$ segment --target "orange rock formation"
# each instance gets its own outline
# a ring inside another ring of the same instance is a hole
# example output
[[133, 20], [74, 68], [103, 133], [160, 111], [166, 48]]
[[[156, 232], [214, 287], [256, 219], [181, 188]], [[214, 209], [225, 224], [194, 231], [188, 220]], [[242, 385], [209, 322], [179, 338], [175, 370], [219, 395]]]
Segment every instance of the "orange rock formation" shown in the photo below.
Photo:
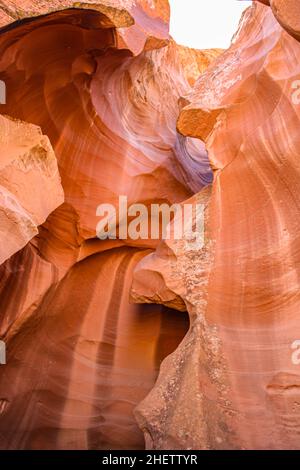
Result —
[[40, 130], [35, 126], [0, 116], [0, 196], [1, 200], [0, 207], [0, 264], [26, 245], [38, 232], [37, 226], [43, 223], [49, 214], [63, 202], [63, 192], [60, 182], [56, 159], [48, 138], [42, 135]]
[[[32, 164], [32, 169], [17, 170], [25, 156], [18, 147], [19, 137], [12, 127], [11, 134], [15, 147], [11, 148], [9, 183], [16, 188], [24, 219], [29, 214], [33, 221], [25, 234], [23, 219], [14, 230], [4, 226], [4, 236], [11, 230], [12, 246], [5, 246], [3, 260], [9, 258], [0, 268], [0, 337], [7, 343], [7, 364], [0, 367], [0, 447], [6, 449], [74, 449], [143, 448], [144, 440], [133, 415], [133, 410], [153, 386], [162, 360], [177, 347], [188, 327], [187, 317], [163, 306], [133, 305], [129, 300], [134, 266], [157, 246], [157, 241], [101, 240], [96, 238], [97, 206], [102, 203], [117, 203], [119, 195], [127, 195], [129, 203], [175, 202], [185, 200], [210, 182], [212, 177], [204, 145], [198, 140], [181, 136], [176, 131], [180, 96], [187, 93], [196, 76], [219, 52], [198, 53], [204, 62], [193, 63], [197, 53], [180, 50], [168, 35], [169, 6], [167, 1], [99, 0], [92, 2], [53, 1], [49, 2], [25, 1], [21, 5], [16, 0], [0, 2], [0, 79], [6, 83], [7, 105], [1, 105], [0, 112], [30, 123], [24, 153]], [[35, 126], [39, 126], [53, 145], [64, 192], [64, 203], [54, 156], [48, 143]], [[36, 226], [42, 223], [37, 236], [16, 254], [36, 233]]]
[[[169, 10], [168, 0], [95, 0], [82, 3], [69, 0], [48, 2], [7, 0], [0, 2], [0, 79], [6, 84], [6, 104], [0, 104], [0, 241], [0, 337], [7, 344], [7, 365], [0, 365], [0, 447], [4, 449], [134, 449], [146, 447], [160, 449], [299, 449], [300, 415], [300, 366], [293, 355], [300, 333], [298, 318], [299, 303], [299, 143], [300, 10], [297, 0], [258, 0], [246, 11], [230, 49], [219, 56], [220, 51], [194, 51], [177, 45], [168, 34]], [[129, 203], [177, 203], [202, 204], [204, 208], [204, 247], [192, 250], [186, 237], [179, 240], [99, 240], [96, 236], [97, 208], [102, 202], [117, 205], [119, 195], [127, 195]]]
[[300, 338], [299, 313], [300, 309], [299, 286], [300, 241], [299, 234], [299, 130], [300, 109], [299, 104], [300, 44], [296, 41], [299, 18], [299, 1], [270, 1], [271, 7], [257, 3], [245, 12], [240, 28], [231, 47], [200, 77], [192, 92], [185, 96], [177, 127], [183, 135], [197, 137], [205, 142], [214, 172], [214, 183], [193, 198], [205, 204], [205, 247], [197, 251], [186, 250], [182, 242], [163, 242], [154, 253], [143, 259], [136, 268], [132, 294], [136, 298], [157, 301], [182, 309], [184, 304], [189, 310], [191, 325], [188, 333], [176, 352], [165, 360], [155, 388], [137, 410], [137, 418], [145, 433], [148, 447], [167, 449], [298, 449], [300, 426], [300, 378], [298, 354], [293, 354]]

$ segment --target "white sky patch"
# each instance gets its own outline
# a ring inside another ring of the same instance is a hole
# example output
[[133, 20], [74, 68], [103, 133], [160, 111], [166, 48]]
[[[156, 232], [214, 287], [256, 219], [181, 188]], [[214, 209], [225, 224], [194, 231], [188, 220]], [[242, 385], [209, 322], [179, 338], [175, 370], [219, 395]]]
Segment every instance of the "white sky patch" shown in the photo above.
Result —
[[229, 48], [232, 37], [236, 31], [243, 11], [251, 5], [253, 1], [241, 0], [169, 0], [171, 8], [171, 22], [170, 33], [177, 43], [197, 49], [220, 48]]

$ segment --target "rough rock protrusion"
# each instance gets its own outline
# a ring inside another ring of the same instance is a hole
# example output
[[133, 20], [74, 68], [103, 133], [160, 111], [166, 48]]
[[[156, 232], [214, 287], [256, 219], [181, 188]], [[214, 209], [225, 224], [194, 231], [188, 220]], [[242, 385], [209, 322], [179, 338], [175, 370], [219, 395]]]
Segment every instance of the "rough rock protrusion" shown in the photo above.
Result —
[[64, 198], [55, 155], [48, 138], [42, 134], [38, 127], [0, 115], [0, 264], [22, 248], [38, 233], [38, 226], [42, 224], [53, 210], [63, 203]]
[[[162, 244], [155, 253], [138, 264], [135, 271], [135, 296], [153, 299], [160, 293], [159, 302], [169, 302], [169, 291], [173, 293], [172, 302], [178, 295], [188, 308], [191, 325], [188, 333], [175, 353], [165, 360], [156, 386], [135, 412], [150, 449], [299, 449], [300, 423], [300, 368], [292, 356], [300, 336], [299, 310], [300, 223], [299, 219], [300, 197], [299, 133], [300, 115], [299, 97], [300, 45], [290, 33], [295, 37], [297, 15], [289, 19], [299, 2], [272, 2], [282, 13], [280, 25], [269, 6], [256, 3], [245, 12], [233, 44], [198, 80], [193, 90], [181, 102], [187, 106], [181, 111], [177, 126], [181, 134], [204, 139], [214, 174], [211, 193], [205, 206], [205, 246], [200, 250], [191, 251], [172, 243], [167, 251]], [[161, 280], [151, 291], [151, 286], [143, 284], [143, 275], [148, 270]]]
[[6, 449], [84, 449], [143, 448], [144, 441], [133, 415], [133, 410], [154, 385], [162, 359], [178, 346], [188, 327], [186, 314], [155, 305], [138, 305], [128, 302], [135, 265], [156, 247], [160, 240], [99, 240], [96, 236], [97, 208], [101, 203], [118, 205], [119, 195], [127, 196], [129, 204], [173, 203], [185, 200], [211, 182], [212, 174], [203, 143], [176, 133], [176, 122], [180, 109], [179, 98], [191, 89], [190, 84], [217, 55], [219, 51], [200, 53], [196, 65], [197, 52], [178, 47], [168, 36], [169, 5], [166, 0], [97, 1], [81, 3], [55, 1], [47, 2], [25, 1], [17, 12], [16, 1], [1, 1], [2, 23], [0, 42], [0, 78], [7, 84], [7, 103], [1, 107], [1, 112], [38, 125], [49, 138], [55, 152], [65, 196], [65, 202], [52, 212], [33, 240], [0, 267], [0, 334], [7, 344], [7, 364], [0, 371], [0, 395], [7, 405], [0, 421], [0, 447]]

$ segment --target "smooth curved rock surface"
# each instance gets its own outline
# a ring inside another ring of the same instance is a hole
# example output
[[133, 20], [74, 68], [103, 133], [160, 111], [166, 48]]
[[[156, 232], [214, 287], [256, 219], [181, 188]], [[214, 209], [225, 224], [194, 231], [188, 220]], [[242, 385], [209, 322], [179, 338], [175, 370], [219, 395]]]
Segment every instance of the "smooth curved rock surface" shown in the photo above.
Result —
[[270, 5], [275, 16], [283, 28], [285, 28], [289, 34], [290, 34], [299, 41], [300, 39], [300, 3], [296, 0], [271, 0]]
[[[57, 263], [58, 252], [67, 244], [63, 250], [70, 255], [63, 261], [62, 272], [76, 260], [84, 255], [85, 250], [103, 250], [103, 245], [94, 240], [92, 246], [89, 240], [95, 239], [97, 222], [96, 209], [101, 202], [116, 204], [120, 194], [128, 196], [128, 203], [143, 202], [147, 205], [153, 202], [176, 202], [186, 199], [211, 181], [211, 172], [203, 144], [193, 139], [184, 139], [176, 133], [174, 124], [179, 111], [178, 98], [190, 88], [184, 76], [181, 56], [177, 56], [175, 44], [134, 57], [126, 51], [115, 50], [113, 29], [88, 29], [69, 24], [69, 17], [65, 18], [56, 13], [39, 21], [39, 28], [35, 22], [18, 27], [18, 41], [14, 40], [15, 30], [7, 31], [0, 41], [1, 58], [0, 69], [7, 84], [8, 102], [3, 111], [11, 115], [40, 125], [53, 143], [65, 193], [65, 210], [64, 220], [70, 225], [66, 233], [62, 233], [60, 220], [61, 212], [52, 214], [47, 224], [46, 241], [42, 229], [38, 247], [49, 261], [53, 252]], [[86, 12], [80, 10], [80, 15], [85, 19]], [[151, 239], [146, 247], [154, 247]], [[38, 69], [34, 66], [37, 60], [40, 64]], [[161, 103], [161, 96], [169, 97]], [[60, 45], [64, 39], [64, 48]]]
[[[293, 360], [294, 342], [300, 338], [299, 313], [300, 308], [299, 287], [300, 243], [299, 232], [299, 155], [300, 151], [299, 130], [300, 110], [296, 84], [299, 79], [300, 44], [278, 23], [270, 7], [256, 3], [245, 13], [233, 45], [200, 77], [193, 90], [181, 102], [186, 105], [180, 115], [177, 126], [181, 134], [197, 137], [205, 141], [214, 174], [211, 195], [206, 205], [205, 232], [206, 243], [202, 250], [190, 252], [175, 244], [161, 245], [154, 254], [142, 260], [135, 269], [134, 295], [151, 300], [160, 294], [159, 302], [168, 304], [171, 290], [173, 304], [181, 300], [189, 309], [191, 324], [189, 332], [177, 350], [164, 361], [158, 381], [154, 389], [136, 411], [138, 421], [145, 434], [148, 448], [163, 449], [299, 449], [300, 419], [300, 374], [299, 365]], [[145, 274], [160, 279], [157, 284], [144, 286]]]
[[70, 23], [76, 23], [81, 10], [86, 10], [86, 14], [84, 15], [83, 22], [89, 28], [96, 29], [100, 27], [105, 28], [115, 28], [114, 35], [119, 47], [131, 50], [134, 54], [138, 54], [145, 49], [151, 49], [162, 46], [167, 44], [169, 37], [169, 19], [170, 13], [168, 0], [97, 0], [82, 2], [77, 2], [73, 0], [54, 0], [48, 1], [26, 0], [20, 5], [19, 0], [2, 0], [0, 7], [0, 26], [6, 27], [16, 21], [39, 18], [40, 16], [58, 12], [65, 18], [69, 18]]
[[[187, 327], [187, 319], [163, 307], [129, 305], [128, 294], [132, 280], [132, 268], [146, 253], [132, 248], [121, 248], [92, 256], [75, 265], [59, 284], [55, 284], [55, 277], [49, 266], [26, 249], [15, 257], [14, 270], [26, 267], [28, 277], [7, 273], [6, 287], [9, 282], [20, 287], [19, 295], [10, 298], [5, 287], [1, 294], [1, 303], [6, 302], [6, 313], [13, 312], [13, 305], [19, 306], [25, 287], [32, 290], [32, 281], [39, 279], [38, 274], [43, 273], [46, 282], [53, 284], [38, 302], [38, 306], [11, 327], [8, 336], [8, 363], [1, 375], [0, 392], [5, 405], [0, 424], [1, 448], [10, 449], [127, 449], [143, 448], [144, 442], [133, 417], [133, 409], [153, 386], [162, 359], [176, 348]], [[35, 267], [36, 277], [31, 273]]]
[[298, 0], [255, 0], [266, 5], [271, 6], [274, 15], [283, 28], [291, 35], [298, 40], [300, 39], [300, 6]]
[[180, 96], [188, 92], [198, 70], [200, 74], [217, 53], [199, 53], [206, 65], [188, 66], [197, 53], [181, 52], [172, 40], [167, 47], [169, 10], [167, 1], [125, 1], [82, 3], [66, 2], [23, 2], [23, 10], [16, 13], [14, 0], [1, 2], [3, 25], [0, 38], [0, 78], [7, 84], [7, 104], [1, 107], [1, 112], [39, 126], [49, 138], [56, 154], [66, 200], [48, 218], [32, 241], [0, 267], [0, 334], [7, 344], [7, 365], [0, 368], [0, 396], [1, 400], [0, 447], [6, 449], [70, 449], [143, 448], [143, 436], [134, 420], [133, 409], [153, 387], [162, 359], [176, 348], [188, 328], [187, 316], [161, 306], [134, 305], [128, 302], [134, 266], [157, 246], [158, 241], [100, 240], [96, 238], [97, 208], [100, 203], [117, 203], [119, 195], [127, 195], [129, 203], [182, 202], [211, 182], [212, 175], [204, 145], [196, 139], [186, 138], [176, 132]]

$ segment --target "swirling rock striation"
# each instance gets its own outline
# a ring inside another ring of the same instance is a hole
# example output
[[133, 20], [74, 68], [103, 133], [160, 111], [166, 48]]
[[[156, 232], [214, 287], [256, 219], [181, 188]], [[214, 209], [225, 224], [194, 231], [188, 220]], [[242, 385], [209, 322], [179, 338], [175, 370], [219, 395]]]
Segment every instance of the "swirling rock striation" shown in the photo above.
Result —
[[[178, 99], [190, 90], [189, 83], [204, 66], [200, 59], [196, 67], [187, 67], [197, 53], [182, 53], [168, 35], [169, 6], [166, 0], [108, 0], [88, 2], [56, 1], [47, 2], [25, 1], [19, 9], [15, 0], [1, 1], [0, 77], [7, 85], [7, 104], [1, 106], [0, 112], [40, 127], [49, 138], [55, 152], [64, 193], [64, 201], [39, 228], [39, 233], [24, 249], [16, 253], [0, 267], [0, 334], [7, 344], [8, 364], [0, 368], [0, 447], [7, 449], [72, 449], [143, 448], [143, 437], [133, 417], [133, 410], [154, 385], [162, 359], [175, 349], [187, 330], [187, 318], [163, 306], [132, 305], [129, 300], [133, 271], [137, 263], [158, 245], [156, 240], [100, 240], [96, 238], [97, 208], [102, 202], [117, 205], [120, 194], [128, 197], [128, 203], [181, 202], [211, 182], [212, 176], [204, 145], [196, 139], [183, 137], [175, 131], [179, 109]], [[198, 54], [205, 59], [205, 66], [216, 57], [216, 53]], [[39, 198], [42, 188], [38, 187], [35, 193]]]
[[[194, 88], [181, 102], [185, 105], [180, 114], [177, 126], [182, 135], [198, 137], [204, 141], [214, 173], [211, 195], [208, 188], [194, 197], [205, 205], [205, 246], [200, 250], [190, 250], [176, 241], [161, 244], [155, 253], [143, 259], [136, 267], [133, 295], [181, 308], [184, 303], [190, 314], [191, 325], [188, 333], [176, 352], [165, 360], [156, 387], [135, 412], [145, 434], [148, 447], [163, 449], [299, 449], [300, 421], [300, 374], [298, 362], [293, 355], [296, 340], [300, 338], [299, 313], [300, 309], [299, 286], [300, 247], [299, 226], [299, 160], [300, 148], [299, 131], [300, 109], [297, 88], [300, 72], [300, 45], [296, 39], [298, 2], [270, 1], [272, 7], [255, 2], [244, 14], [239, 30], [232, 45], [199, 79]], [[145, 284], [147, 277], [156, 282]]]

